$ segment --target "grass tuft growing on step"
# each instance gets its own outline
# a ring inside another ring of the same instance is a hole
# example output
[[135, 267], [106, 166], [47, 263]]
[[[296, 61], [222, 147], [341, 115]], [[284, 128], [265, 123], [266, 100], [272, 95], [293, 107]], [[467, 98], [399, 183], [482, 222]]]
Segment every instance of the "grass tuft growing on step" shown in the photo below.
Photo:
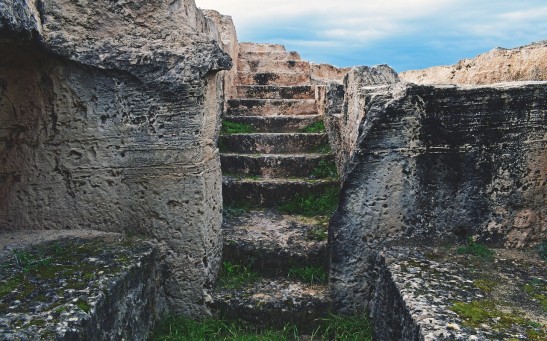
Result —
[[339, 316], [331, 314], [329, 316], [321, 320], [321, 326], [316, 329], [312, 335], [312, 340], [335, 340], [358, 341], [371, 341], [373, 333], [372, 325], [371, 324], [366, 317], [356, 316]]
[[227, 218], [230, 218], [239, 216], [249, 211], [253, 208], [252, 205], [246, 203], [242, 203], [238, 205], [227, 205], [225, 204], [223, 208], [223, 216]]
[[323, 268], [315, 266], [309, 266], [307, 267], [296, 267], [289, 269], [288, 278], [298, 280], [308, 284], [323, 284], [327, 282], [327, 274]]
[[229, 121], [224, 121], [223, 120], [222, 125], [221, 133], [227, 135], [233, 134], [254, 133], [256, 130], [253, 126], [249, 124], [233, 122]]
[[174, 316], [162, 321], [155, 330], [151, 339], [155, 341], [201, 341], [205, 340], [246, 341], [268, 341], [291, 340], [298, 340], [298, 333], [296, 327], [289, 325], [280, 330], [271, 330], [271, 329], [259, 331], [249, 326], [239, 322], [235, 322], [213, 319], [208, 319], [200, 321], [196, 321], [180, 316]]
[[329, 143], [325, 143], [316, 147], [313, 151], [316, 153], [324, 154], [328, 154], [332, 152], [332, 149]]
[[320, 160], [320, 161], [317, 166], [311, 172], [309, 176], [309, 177], [313, 179], [320, 178], [338, 178], [338, 174], [335, 162], [332, 160], [326, 161], [328, 160]]
[[466, 245], [460, 247], [456, 250], [458, 254], [470, 254], [478, 257], [484, 259], [492, 259], [495, 254], [495, 252], [484, 245], [477, 243], [470, 236]]
[[319, 194], [297, 195], [294, 199], [279, 206], [279, 210], [282, 212], [292, 214], [298, 214], [306, 216], [316, 216], [320, 215], [325, 216], [330, 216], [337, 207], [339, 195], [339, 189], [337, 188], [330, 188]]
[[321, 133], [326, 131], [326, 129], [323, 121], [318, 121], [311, 124], [306, 127], [301, 129], [301, 132], [308, 133]]
[[250, 270], [250, 266], [247, 266], [239, 264], [235, 264], [231, 262], [223, 262], [219, 280], [219, 285], [222, 287], [232, 289], [241, 287], [247, 284], [253, 283], [260, 277], [255, 271]]
[[[208, 319], [196, 321], [180, 316], [173, 316], [165, 319], [155, 328], [151, 341], [196, 341], [211, 340], [240, 341], [264, 341], [301, 340], [296, 325], [289, 324], [280, 329], [266, 329], [260, 330], [242, 322], [230, 321], [215, 319]], [[372, 340], [372, 326], [366, 318], [357, 316], [336, 316], [331, 314], [325, 318], [318, 320], [318, 326], [307, 340], [321, 341], [334, 340], [357, 341], [367, 341]]]

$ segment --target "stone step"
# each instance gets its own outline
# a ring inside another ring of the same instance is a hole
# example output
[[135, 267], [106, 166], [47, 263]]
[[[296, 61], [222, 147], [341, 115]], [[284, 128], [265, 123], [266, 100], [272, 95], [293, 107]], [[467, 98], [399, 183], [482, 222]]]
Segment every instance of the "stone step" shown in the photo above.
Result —
[[228, 101], [228, 108], [225, 114], [235, 116], [239, 115], [246, 116], [267, 116], [290, 115], [310, 115], [317, 114], [316, 104], [314, 99], [234, 99]]
[[239, 51], [244, 53], [247, 52], [285, 52], [286, 50], [284, 45], [267, 43], [240, 42], [238, 45], [239, 45]]
[[266, 59], [271, 60], [279, 60], [281, 61], [293, 60], [297, 61], [302, 59], [298, 52], [292, 51], [248, 51], [250, 52], [239, 51], [238, 62], [247, 60], [251, 61], [256, 60], [262, 60]]
[[277, 280], [262, 279], [252, 284], [237, 289], [226, 289], [218, 288], [211, 295], [211, 307], [221, 319], [241, 319], [259, 328], [282, 328], [290, 323], [296, 325], [300, 334], [311, 333], [320, 318], [325, 317], [331, 308], [331, 301], [328, 294], [328, 288], [324, 285], [313, 285], [281, 279]]
[[302, 195], [319, 195], [335, 188], [339, 185], [338, 180], [334, 179], [329, 179], [311, 180], [303, 178], [282, 178], [278, 179], [252, 178], [242, 178], [227, 176], [223, 176], [223, 199], [225, 205], [260, 207], [276, 207], [288, 202]]
[[303, 153], [326, 153], [330, 152], [330, 148], [327, 134], [323, 133], [256, 133], [254, 134], [242, 134], [224, 135], [219, 137], [219, 148], [221, 153], [255, 154], [256, 153], [270, 154]]
[[300, 73], [311, 74], [311, 68], [310, 63], [306, 61], [296, 60], [285, 60], [281, 61], [277, 60], [270, 60], [266, 58], [265, 59], [251, 60], [239, 60], [238, 65], [238, 71], [243, 73], [247, 72], [258, 73]]
[[246, 72], [238, 72], [238, 84], [243, 85], [269, 85], [290, 86], [311, 85], [311, 78], [309, 73], [282, 73], [266, 72], [262, 73]]
[[327, 250], [327, 233], [328, 217], [316, 218], [282, 214], [275, 210], [250, 210], [237, 216], [225, 215], [223, 225], [224, 244], [223, 251], [223, 261], [228, 261], [234, 264], [244, 264], [251, 270], [267, 277], [280, 276], [287, 277], [298, 268], [313, 267], [322, 271], [323, 278], [319, 277], [313, 281], [320, 283], [326, 281], [326, 271], [328, 263]]
[[313, 176], [313, 172], [322, 164], [334, 164], [334, 156], [331, 154], [264, 154], [260, 155], [246, 154], [221, 154], [221, 160], [222, 170], [224, 174], [239, 174], [245, 176], [260, 176], [266, 178], [297, 177], [308, 177]]
[[243, 124], [251, 126], [255, 132], [286, 133], [294, 132], [292, 133], [302, 132], [303, 129], [317, 122], [322, 120], [321, 115], [308, 115], [288, 116], [282, 115], [284, 116], [225, 116], [224, 121]]
[[273, 99], [315, 99], [315, 86], [281, 86], [247, 85], [237, 86], [237, 96], [240, 98]]

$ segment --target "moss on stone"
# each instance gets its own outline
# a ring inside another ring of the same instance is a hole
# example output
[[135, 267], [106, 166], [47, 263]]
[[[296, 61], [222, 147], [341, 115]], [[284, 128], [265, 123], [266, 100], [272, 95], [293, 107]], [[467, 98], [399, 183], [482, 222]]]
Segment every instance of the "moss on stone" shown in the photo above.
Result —
[[497, 282], [494, 280], [486, 278], [483, 278], [473, 281], [473, 283], [477, 288], [486, 293], [490, 293], [497, 286]]
[[[525, 330], [527, 334], [532, 336], [531, 340], [543, 340], [547, 337], [547, 333], [543, 327], [537, 323], [524, 318], [517, 310], [510, 313], [500, 311], [495, 301], [486, 299], [488, 300], [480, 300], [469, 302], [457, 302], [452, 305], [451, 310], [457, 313], [460, 318], [462, 318], [464, 326], [473, 328], [477, 328], [484, 324], [498, 331], [503, 331], [513, 327], [519, 327]], [[539, 339], [535, 337], [541, 337]]]

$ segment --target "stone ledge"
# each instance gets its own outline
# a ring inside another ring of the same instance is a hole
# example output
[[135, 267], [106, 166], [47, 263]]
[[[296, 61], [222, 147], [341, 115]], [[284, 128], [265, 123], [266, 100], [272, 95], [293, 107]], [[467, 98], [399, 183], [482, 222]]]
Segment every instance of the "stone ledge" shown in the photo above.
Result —
[[[470, 255], [458, 254], [455, 248], [416, 248], [396, 247], [380, 252], [376, 259], [376, 282], [372, 297], [370, 310], [378, 340], [539, 340], [547, 337], [547, 321], [545, 313], [545, 293], [547, 278], [545, 271], [545, 263], [532, 253], [519, 252], [496, 248], [494, 257], [485, 259]], [[474, 314], [476, 318], [469, 318], [469, 314]]]
[[157, 251], [153, 245], [142, 241], [132, 242], [120, 242], [118, 238], [109, 237], [77, 238], [63, 238], [29, 246], [9, 253], [5, 252], [0, 264], [0, 333], [5, 340], [25, 340], [44, 339], [71, 340], [75, 339], [102, 340], [126, 339], [131, 340], [146, 340], [149, 330], [158, 314], [163, 310], [163, 305], [159, 303], [157, 289], [158, 274]]

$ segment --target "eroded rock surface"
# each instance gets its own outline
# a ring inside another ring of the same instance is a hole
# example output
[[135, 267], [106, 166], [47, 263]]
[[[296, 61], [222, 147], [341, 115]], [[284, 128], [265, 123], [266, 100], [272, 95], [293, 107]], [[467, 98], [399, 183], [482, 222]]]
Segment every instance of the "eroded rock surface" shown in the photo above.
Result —
[[222, 50], [221, 35], [212, 21], [206, 18], [191, 0], [145, 2], [133, 1], [95, 1], [91, 7], [88, 3], [62, 0], [42, 1], [1, 0], [0, 5], [0, 178], [0, 230], [89, 229], [143, 235], [157, 242], [164, 255], [165, 285], [167, 298], [173, 311], [195, 316], [207, 313], [203, 303], [203, 288], [211, 284], [219, 266], [221, 249], [221, 192], [220, 161], [216, 146], [220, 116], [223, 104], [223, 80], [218, 71], [231, 67], [230, 56]]
[[473, 58], [461, 60], [457, 64], [449, 66], [437, 66], [421, 70], [413, 70], [400, 73], [400, 79], [417, 84], [473, 84], [477, 85], [513, 81], [547, 81], [547, 41], [542, 41], [513, 49], [498, 48]]
[[[122, 241], [122, 236], [110, 234], [106, 237], [95, 237], [90, 239], [74, 238], [63, 238], [30, 246], [15, 245], [11, 253], [4, 253], [0, 261], [0, 335], [2, 340], [116, 340], [120, 339], [137, 340], [146, 340], [156, 318], [165, 308], [159, 289], [160, 275], [158, 250], [151, 243]], [[10, 238], [10, 234], [1, 234], [5, 238]]]
[[545, 186], [547, 179], [546, 159], [547, 87], [545, 82], [529, 83], [503, 84], [489, 87], [421, 86], [398, 83], [391, 85], [362, 88], [355, 101], [364, 103], [364, 114], [359, 126], [357, 146], [347, 167], [346, 178], [341, 191], [341, 201], [331, 223], [332, 234], [332, 255], [331, 284], [339, 303], [345, 308], [364, 307], [369, 298], [372, 272], [370, 257], [374, 257], [374, 246], [390, 241], [426, 243], [464, 241], [471, 236], [482, 242], [509, 247], [521, 247], [532, 246], [545, 239], [547, 231], [545, 196]]
[[547, 321], [545, 317], [546, 281], [545, 263], [533, 254], [499, 249], [490, 257], [481, 258], [473, 255], [459, 254], [454, 247], [435, 248], [421, 247], [395, 247], [382, 251], [376, 259], [377, 273], [371, 309], [377, 340], [384, 340], [541, 340], [547, 337]]

